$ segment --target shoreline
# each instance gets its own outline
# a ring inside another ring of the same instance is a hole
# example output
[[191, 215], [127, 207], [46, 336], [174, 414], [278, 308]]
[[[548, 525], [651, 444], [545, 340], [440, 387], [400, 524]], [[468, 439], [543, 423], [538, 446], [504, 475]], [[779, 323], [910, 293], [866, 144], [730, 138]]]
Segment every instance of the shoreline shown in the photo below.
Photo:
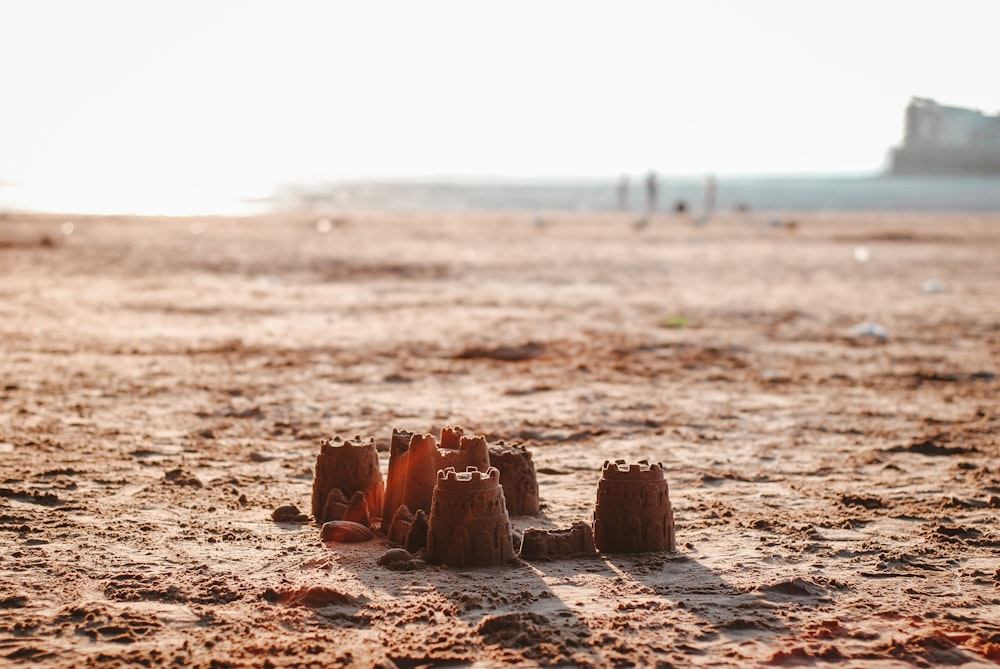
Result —
[[[62, 206], [54, 206], [50, 195], [46, 205], [40, 195], [13, 197], [0, 186], [0, 212], [32, 209], [26, 205], [35, 202], [35, 213], [64, 211], [107, 212], [99, 215], [204, 215], [245, 216], [288, 214], [296, 211], [430, 213], [478, 214], [491, 212], [524, 213], [543, 212], [601, 214], [619, 213], [621, 178], [628, 176], [624, 193], [629, 211], [638, 216], [646, 210], [645, 175], [625, 175], [613, 177], [530, 179], [481, 178], [451, 179], [436, 178], [340, 180], [277, 184], [265, 193], [199, 196], [181, 193], [168, 197], [154, 190], [135, 194], [131, 200], [116, 199], [113, 213], [95, 192], [77, 196], [62, 192]], [[988, 214], [1000, 212], [1000, 177], [895, 176], [884, 174], [847, 175], [731, 176], [723, 175], [659, 176], [656, 211], [668, 216], [680, 201], [694, 217], [705, 214], [706, 179], [713, 178], [716, 190], [714, 212], [725, 215], [740, 209], [764, 213], [782, 212], [862, 214], [869, 211], [947, 214], [969, 213]]]

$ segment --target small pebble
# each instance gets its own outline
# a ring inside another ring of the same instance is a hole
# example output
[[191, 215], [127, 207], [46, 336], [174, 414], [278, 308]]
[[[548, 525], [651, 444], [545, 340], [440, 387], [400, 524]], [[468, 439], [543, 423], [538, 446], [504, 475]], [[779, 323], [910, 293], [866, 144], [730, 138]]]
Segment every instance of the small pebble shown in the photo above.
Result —
[[413, 558], [412, 554], [408, 551], [402, 548], [393, 548], [386, 551], [377, 561], [377, 565], [385, 566], [393, 564], [397, 562], [408, 561]]
[[272, 513], [272, 519], [276, 522], [304, 522], [308, 521], [308, 517], [304, 514], [293, 504], [283, 504], [274, 509]]
[[323, 542], [357, 543], [367, 541], [374, 538], [374, 534], [371, 529], [362, 524], [351, 521], [338, 520], [325, 523], [322, 527], [321, 537]]

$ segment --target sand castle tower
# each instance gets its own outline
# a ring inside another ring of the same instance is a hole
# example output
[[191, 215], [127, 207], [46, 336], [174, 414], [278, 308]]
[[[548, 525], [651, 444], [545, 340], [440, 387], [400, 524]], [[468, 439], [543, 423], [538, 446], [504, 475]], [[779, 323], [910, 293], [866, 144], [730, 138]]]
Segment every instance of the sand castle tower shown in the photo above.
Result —
[[598, 490], [593, 529], [595, 545], [598, 551], [608, 553], [633, 553], [675, 550], [674, 522], [667, 483], [664, 478], [661, 464], [651, 464], [643, 459], [637, 464], [627, 465], [623, 459], [612, 463], [605, 460]]
[[499, 470], [509, 515], [513, 516], [536, 515], [539, 511], [539, 491], [536, 473], [531, 453], [523, 446], [500, 441], [489, 449], [490, 465]]
[[398, 545], [413, 553], [426, 547], [426, 542], [428, 521], [427, 514], [422, 510], [418, 510], [416, 514], [411, 514], [406, 506], [402, 505], [397, 509], [387, 530], [383, 527], [389, 541]]
[[491, 467], [484, 472], [470, 466], [467, 471], [457, 473], [453, 466], [437, 473], [427, 535], [427, 561], [457, 567], [483, 567], [499, 565], [514, 560], [512, 533], [500, 480], [500, 471]]
[[389, 528], [394, 514], [399, 507], [404, 505], [415, 515], [419, 509], [429, 513], [438, 471], [451, 467], [459, 471], [464, 471], [470, 467], [486, 472], [490, 465], [488, 444], [483, 436], [465, 436], [462, 428], [449, 426], [442, 429], [440, 447], [434, 436], [429, 434], [413, 434], [400, 430], [394, 430], [390, 444], [390, 451], [385, 502], [382, 508], [382, 528]]
[[341, 520], [348, 511], [353, 521], [362, 518], [377, 518], [381, 515], [385, 490], [374, 439], [363, 441], [358, 437], [345, 441], [336, 436], [333, 440], [322, 440], [320, 452], [317, 457], [312, 499], [312, 512], [318, 522], [323, 523], [332, 520]]

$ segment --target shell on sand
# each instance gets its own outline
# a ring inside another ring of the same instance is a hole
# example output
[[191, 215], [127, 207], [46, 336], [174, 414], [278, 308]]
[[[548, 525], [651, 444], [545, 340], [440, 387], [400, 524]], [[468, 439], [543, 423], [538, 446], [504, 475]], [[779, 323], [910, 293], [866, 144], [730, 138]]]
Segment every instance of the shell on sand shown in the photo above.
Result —
[[323, 542], [355, 543], [367, 541], [374, 538], [374, 534], [371, 529], [360, 523], [349, 521], [338, 520], [324, 523], [322, 527], [321, 536]]

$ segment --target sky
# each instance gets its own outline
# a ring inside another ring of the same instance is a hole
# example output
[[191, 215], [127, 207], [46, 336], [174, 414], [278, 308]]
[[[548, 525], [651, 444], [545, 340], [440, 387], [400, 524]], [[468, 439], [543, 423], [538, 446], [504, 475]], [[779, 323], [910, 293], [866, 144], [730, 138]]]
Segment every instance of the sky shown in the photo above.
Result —
[[996, 114], [1000, 108], [995, 40], [1000, 4], [994, 0], [869, 0], [529, 1], [145, 0], [0, 0], [0, 203], [47, 209], [133, 213], [201, 213], [238, 197], [267, 196], [276, 185], [348, 178], [437, 176], [592, 177], [657, 171], [663, 175], [869, 173], [882, 169], [888, 149], [902, 139], [904, 107], [913, 95]]

